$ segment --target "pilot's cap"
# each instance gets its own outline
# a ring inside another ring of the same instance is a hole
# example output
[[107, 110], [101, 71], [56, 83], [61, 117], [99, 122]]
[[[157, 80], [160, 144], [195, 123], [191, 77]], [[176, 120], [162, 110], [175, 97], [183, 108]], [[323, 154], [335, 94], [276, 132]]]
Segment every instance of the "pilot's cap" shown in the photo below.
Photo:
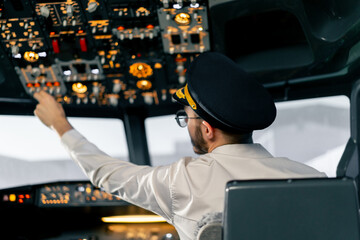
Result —
[[276, 116], [276, 108], [273, 99], [264, 87], [259, 83], [249, 74], [244, 71], [235, 63], [227, 57], [219, 53], [213, 52], [208, 52], [199, 55], [190, 65], [186, 73], [187, 83], [184, 88], [177, 90], [172, 97], [180, 103], [191, 107], [201, 118], [210, 123], [212, 126], [226, 131], [247, 133], [256, 130], [263, 129], [271, 125]]

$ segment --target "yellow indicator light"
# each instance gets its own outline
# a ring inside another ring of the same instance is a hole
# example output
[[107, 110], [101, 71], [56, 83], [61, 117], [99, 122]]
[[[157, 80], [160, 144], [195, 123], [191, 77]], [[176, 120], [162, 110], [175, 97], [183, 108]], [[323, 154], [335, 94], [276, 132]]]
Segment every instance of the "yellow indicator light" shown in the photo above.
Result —
[[9, 197], [9, 201], [14, 202], [16, 201], [16, 195], [14, 194], [10, 194]]
[[144, 90], [148, 90], [152, 87], [152, 83], [148, 80], [139, 80], [136, 84], [139, 89]]
[[74, 83], [72, 86], [72, 90], [77, 93], [81, 93], [80, 94], [87, 92], [87, 86], [82, 84], [83, 83]]
[[166, 221], [163, 217], [155, 215], [125, 215], [123, 216], [117, 216], [105, 217], [101, 218], [102, 221], [106, 223], [153, 223], [166, 222]]
[[175, 22], [180, 25], [189, 25], [191, 21], [191, 18], [189, 14], [185, 13], [180, 13], [176, 15], [174, 19]]
[[146, 78], [152, 75], [153, 74], [153, 70], [152, 70], [151, 66], [145, 63], [138, 62], [131, 65], [130, 68], [129, 73], [138, 78]]
[[87, 189], [86, 187], [86, 193], [90, 194], [92, 190], [90, 190], [92, 189], [88, 187]]
[[157, 69], [161, 69], [162, 68], [162, 64], [160, 63], [155, 63], [154, 68]]
[[24, 59], [27, 61], [32, 63], [38, 61], [39, 57], [40, 56], [36, 53], [32, 51], [28, 51], [24, 53]]

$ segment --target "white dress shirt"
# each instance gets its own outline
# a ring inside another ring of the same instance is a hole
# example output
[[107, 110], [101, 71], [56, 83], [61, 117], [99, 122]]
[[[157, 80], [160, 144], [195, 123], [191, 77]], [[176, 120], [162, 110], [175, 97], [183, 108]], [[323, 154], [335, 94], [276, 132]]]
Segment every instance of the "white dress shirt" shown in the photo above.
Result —
[[224, 207], [225, 185], [230, 180], [305, 178], [316, 177], [326, 177], [326, 175], [308, 166], [290, 160], [286, 158], [275, 158], [259, 144], [231, 144], [218, 147], [210, 153], [202, 155], [197, 158], [185, 157], [170, 165], [154, 167], [136, 165], [132, 163], [112, 158], [100, 150], [75, 130], [71, 130], [62, 135], [62, 142], [71, 156], [80, 166], [95, 186], [102, 187], [108, 192], [116, 195], [124, 200], [149, 210], [164, 217], [170, 224], [174, 225], [181, 239], [186, 240], [195, 239], [194, 233], [198, 222], [206, 213], [223, 211]]

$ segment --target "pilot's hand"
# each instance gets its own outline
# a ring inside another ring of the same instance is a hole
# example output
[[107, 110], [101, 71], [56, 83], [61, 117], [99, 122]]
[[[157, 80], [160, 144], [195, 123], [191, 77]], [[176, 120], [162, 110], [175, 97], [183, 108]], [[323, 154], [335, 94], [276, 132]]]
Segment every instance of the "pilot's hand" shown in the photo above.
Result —
[[66, 132], [72, 128], [66, 117], [64, 110], [61, 104], [56, 101], [54, 97], [43, 91], [33, 94], [34, 98], [39, 102], [36, 107], [34, 113], [41, 121], [45, 125], [54, 130], [61, 136]]

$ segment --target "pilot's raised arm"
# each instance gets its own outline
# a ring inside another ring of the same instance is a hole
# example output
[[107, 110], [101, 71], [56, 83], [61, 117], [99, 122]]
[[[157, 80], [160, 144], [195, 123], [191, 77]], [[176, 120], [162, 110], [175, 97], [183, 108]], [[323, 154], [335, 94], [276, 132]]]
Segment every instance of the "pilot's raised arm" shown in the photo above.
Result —
[[61, 140], [73, 159], [77, 162], [94, 184], [130, 202], [145, 208], [163, 216], [174, 225], [182, 240], [195, 238], [194, 233], [197, 228], [197, 224], [205, 214], [216, 212], [222, 212], [224, 208], [225, 186], [227, 182], [231, 180], [304, 178], [321, 177], [326, 177], [326, 175], [306, 165], [284, 158], [273, 157], [266, 149], [259, 144], [254, 144], [252, 138], [252, 132], [270, 126], [276, 117], [276, 108], [271, 96], [263, 86], [230, 59], [220, 53], [208, 52], [199, 55], [191, 64], [186, 73], [187, 84], [173, 95], [174, 99], [185, 106], [184, 110], [177, 112], [176, 119], [180, 127], [187, 127], [194, 151], [200, 155], [196, 158], [183, 158], [171, 165], [158, 167], [140, 166], [112, 158], [101, 151], [94, 145], [88, 141], [69, 124], [62, 107], [49, 95], [44, 92], [37, 93], [33, 96], [39, 101], [35, 113], [45, 125], [53, 129], [61, 136]]
[[65, 148], [95, 186], [102, 187], [108, 192], [120, 196], [125, 200], [150, 210], [164, 217], [167, 221], [171, 223], [171, 199], [169, 187], [169, 169], [162, 167], [153, 168], [148, 166], [139, 166], [128, 162], [113, 158], [104, 153], [72, 127], [66, 118], [65, 113], [61, 105], [50, 95], [45, 92], [34, 93], [34, 97], [39, 103], [33, 113], [46, 125], [58, 133]]

